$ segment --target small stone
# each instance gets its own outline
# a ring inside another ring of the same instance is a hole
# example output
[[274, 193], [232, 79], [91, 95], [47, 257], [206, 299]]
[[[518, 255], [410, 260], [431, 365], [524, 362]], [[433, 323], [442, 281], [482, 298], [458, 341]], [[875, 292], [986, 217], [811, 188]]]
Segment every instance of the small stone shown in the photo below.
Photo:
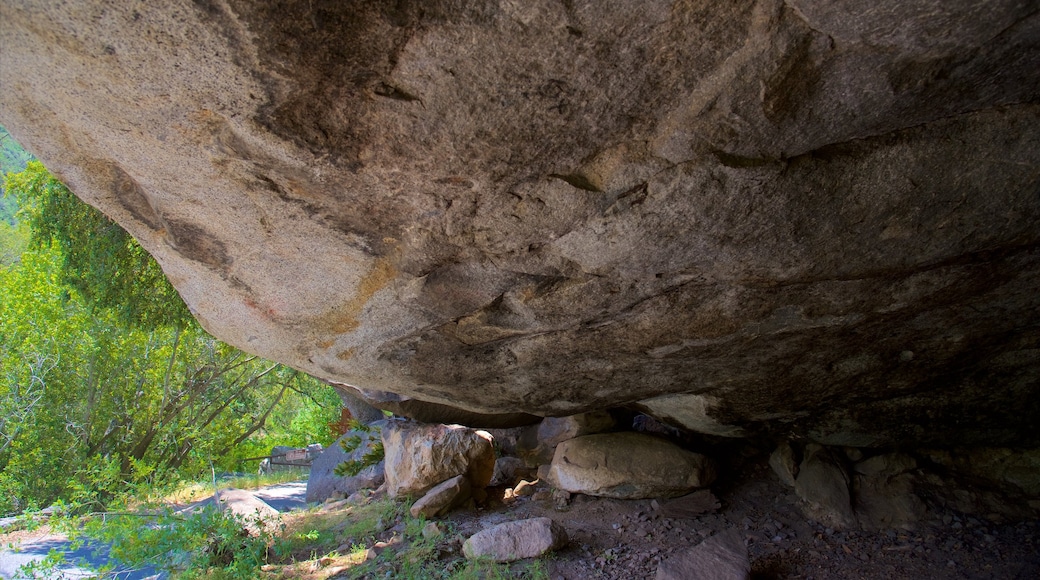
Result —
[[562, 548], [568, 541], [566, 532], [562, 526], [545, 517], [540, 517], [504, 523], [481, 531], [467, 539], [463, 546], [463, 554], [470, 559], [485, 557], [497, 562], [508, 562], [521, 559], [538, 557], [549, 551]]
[[558, 509], [562, 509], [568, 506], [571, 502], [572, 494], [563, 490], [556, 489], [551, 492], [554, 503]]
[[422, 536], [426, 539], [430, 539], [435, 538], [441, 536], [443, 532], [439, 527], [436, 522], [429, 522], [422, 528]]

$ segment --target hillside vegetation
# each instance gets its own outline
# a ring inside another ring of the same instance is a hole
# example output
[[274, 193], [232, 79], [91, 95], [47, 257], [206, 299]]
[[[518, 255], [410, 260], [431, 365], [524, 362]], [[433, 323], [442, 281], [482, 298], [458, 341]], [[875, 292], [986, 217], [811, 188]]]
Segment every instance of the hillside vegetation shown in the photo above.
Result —
[[329, 444], [334, 436], [327, 425], [339, 417], [340, 399], [332, 388], [294, 369], [242, 352], [209, 336], [195, 321], [154, 260], [124, 230], [78, 199], [38, 162], [30, 161], [23, 172], [7, 174], [6, 188], [21, 209], [18, 225], [2, 224], [22, 238], [24, 250], [0, 267], [0, 515], [63, 501], [84, 512], [101, 509], [126, 490], [150, 490], [176, 480], [196, 478], [215, 471], [255, 471], [257, 465], [239, 460], [266, 454], [273, 445]]

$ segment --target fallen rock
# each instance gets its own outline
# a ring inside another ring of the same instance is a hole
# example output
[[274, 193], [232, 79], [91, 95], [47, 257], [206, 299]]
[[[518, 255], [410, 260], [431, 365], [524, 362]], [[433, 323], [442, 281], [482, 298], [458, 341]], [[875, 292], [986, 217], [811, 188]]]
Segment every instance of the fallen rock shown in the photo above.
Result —
[[624, 499], [681, 496], [697, 488], [709, 486], [715, 480], [716, 470], [714, 462], [706, 456], [685, 450], [663, 439], [639, 433], [623, 432], [582, 436], [562, 442], [557, 448], [547, 478], [551, 485], [569, 492]]
[[708, 538], [690, 550], [666, 558], [659, 564], [656, 575], [656, 580], [748, 580], [751, 568], [748, 553], [741, 536], [736, 529], [730, 528]]
[[703, 489], [684, 496], [657, 504], [661, 517], [675, 519], [694, 519], [706, 513], [716, 512], [722, 505], [710, 490]]
[[958, 474], [987, 482], [1004, 490], [1024, 494], [1035, 499], [1040, 499], [1040, 448], [971, 447], [952, 450], [933, 450], [928, 452], [929, 459]]
[[[553, 489], [551, 492], [551, 498], [556, 508], [561, 510], [566, 508], [572, 502], [572, 493], [559, 489]], [[538, 501], [536, 500], [537, 493], [532, 496], [532, 500]]]
[[855, 464], [852, 486], [856, 514], [860, 523], [868, 529], [903, 528], [911, 527], [925, 516], [926, 507], [923, 501], [915, 493], [916, 477], [910, 472], [918, 467], [914, 457], [900, 453], [889, 453], [868, 458]]
[[849, 475], [841, 461], [825, 447], [817, 444], [808, 444], [804, 452], [804, 457], [800, 465], [794, 487], [797, 495], [806, 502], [807, 515], [817, 521], [839, 529], [847, 528], [855, 523], [855, 515], [851, 506], [850, 483]]
[[549, 518], [540, 517], [503, 523], [476, 533], [463, 543], [463, 553], [467, 558], [472, 559], [485, 557], [497, 562], [508, 562], [521, 559], [538, 557], [550, 551], [564, 547], [568, 541], [567, 533], [563, 527]]
[[519, 454], [526, 460], [528, 465], [534, 466], [550, 462], [559, 443], [579, 436], [600, 433], [607, 431], [614, 427], [616, 422], [609, 412], [602, 410], [562, 417], [546, 417], [538, 425], [527, 430], [524, 437], [520, 441]]
[[260, 530], [269, 522], [277, 518], [280, 513], [250, 491], [232, 488], [217, 491], [214, 497], [220, 510], [225, 512], [229, 512], [240, 518], [247, 529], [254, 533]]
[[925, 517], [927, 511], [924, 503], [915, 492], [916, 478], [910, 474], [903, 474], [890, 477], [870, 477], [859, 475], [854, 475], [853, 486], [855, 501], [855, 512], [860, 522], [866, 529], [911, 528]]
[[896, 476], [908, 472], [917, 468], [917, 462], [912, 456], [902, 453], [888, 453], [871, 457], [857, 462], [853, 467], [854, 472], [863, 476], [880, 478]]
[[783, 440], [770, 455], [769, 464], [779, 478], [781, 482], [790, 487], [794, 487], [796, 478], [798, 473], [798, 465], [794, 449], [789, 442]]
[[[372, 423], [369, 431], [351, 431], [341, 436], [329, 447], [321, 451], [313, 461], [307, 483], [306, 502], [321, 502], [331, 498], [340, 498], [347, 497], [361, 489], [375, 489], [383, 483], [385, 478], [383, 461], [365, 468], [355, 476], [338, 476], [334, 470], [343, 462], [360, 460], [372, 445], [381, 441], [380, 429], [387, 424], [386, 419]], [[352, 437], [361, 437], [361, 444], [353, 451], [348, 453], [341, 447], [341, 442]]]
[[421, 517], [430, 518], [444, 514], [466, 501], [471, 495], [471, 483], [464, 475], [458, 475], [435, 486], [413, 504], [410, 510], [412, 517]]
[[493, 475], [490, 481], [489, 485], [494, 486], [513, 485], [518, 477], [525, 475], [530, 472], [525, 461], [516, 457], [501, 457], [496, 460]]
[[494, 472], [495, 456], [490, 435], [457, 425], [424, 424], [409, 421], [395, 420], [390, 422], [382, 429], [387, 493], [391, 498], [405, 495], [420, 496], [436, 485], [458, 475], [465, 475], [473, 489], [482, 489], [488, 485]]
[[442, 536], [443, 532], [437, 524], [436, 522], [427, 522], [422, 530], [422, 536], [426, 539], [433, 539]]

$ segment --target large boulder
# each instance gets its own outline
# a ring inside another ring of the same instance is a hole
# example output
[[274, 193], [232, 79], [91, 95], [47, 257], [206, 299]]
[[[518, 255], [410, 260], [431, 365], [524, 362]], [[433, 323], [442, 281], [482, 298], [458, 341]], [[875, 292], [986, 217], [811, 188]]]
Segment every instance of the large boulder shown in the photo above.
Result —
[[[335, 473], [336, 468], [341, 464], [348, 461], [360, 461], [376, 444], [381, 442], [381, 429], [388, 421], [384, 420], [374, 422], [365, 430], [357, 430], [348, 432], [339, 437], [336, 442], [321, 452], [312, 463], [306, 489], [306, 502], [320, 502], [332, 498], [346, 497], [361, 489], [374, 489], [380, 486], [385, 479], [383, 461], [367, 466], [354, 476], [340, 476]], [[346, 439], [359, 438], [360, 442], [352, 451], [348, 452], [341, 445]]]
[[518, 443], [517, 453], [532, 467], [551, 462], [558, 443], [579, 436], [603, 432], [615, 427], [615, 419], [607, 411], [595, 411], [563, 417], [546, 417], [536, 426], [525, 429]]
[[885, 442], [1039, 444], [1040, 375], [1040, 211], [1036, 171], [1040, 160], [1040, 12], [1021, 0], [712, 0], [624, 2], [492, 1], [335, 2], [315, 0], [138, 1], [6, 2], [0, 24], [0, 122], [84, 198], [126, 227], [158, 261], [205, 328], [223, 340], [337, 383], [487, 415], [562, 416], [629, 403], [668, 422], [724, 437], [765, 430], [832, 445], [882, 446]]
[[446, 513], [463, 502], [470, 498], [471, 489], [469, 480], [463, 475], [457, 475], [435, 486], [424, 495], [413, 503], [409, 510], [411, 515], [417, 518], [421, 517], [430, 518]]
[[387, 492], [390, 497], [409, 496], [421, 496], [435, 486], [458, 475], [465, 476], [471, 489], [482, 489], [488, 486], [493, 474], [496, 460], [491, 436], [485, 432], [472, 430], [458, 425], [425, 424], [408, 421], [388, 421], [382, 432]]
[[506, 522], [483, 530], [475, 534], [463, 543], [463, 552], [466, 557], [472, 559], [485, 558], [498, 562], [509, 562], [521, 559], [538, 557], [550, 551], [562, 548], [568, 543], [568, 536], [563, 526], [546, 517], [539, 517], [529, 519]]
[[266, 526], [277, 519], [279, 512], [270, 505], [255, 495], [252, 491], [232, 488], [226, 488], [216, 492], [214, 497], [217, 507], [223, 512], [228, 513], [241, 520], [247, 530], [253, 533], [259, 533]]
[[856, 519], [852, 506], [849, 474], [841, 458], [831, 450], [818, 444], [808, 444], [806, 448], [795, 479], [794, 488], [797, 495], [803, 500], [807, 515], [820, 522], [841, 529], [855, 525]]
[[697, 488], [709, 486], [715, 480], [716, 470], [714, 461], [703, 455], [685, 450], [663, 439], [639, 433], [626, 432], [583, 436], [562, 442], [557, 447], [547, 478], [554, 487], [568, 492], [625, 499], [633, 499], [681, 496]]
[[852, 477], [853, 503], [859, 522], [867, 528], [875, 528], [912, 527], [926, 515], [926, 505], [915, 492], [917, 478], [913, 472], [917, 467], [917, 462], [913, 457], [900, 453], [889, 453], [875, 456], [859, 462], [854, 466]]

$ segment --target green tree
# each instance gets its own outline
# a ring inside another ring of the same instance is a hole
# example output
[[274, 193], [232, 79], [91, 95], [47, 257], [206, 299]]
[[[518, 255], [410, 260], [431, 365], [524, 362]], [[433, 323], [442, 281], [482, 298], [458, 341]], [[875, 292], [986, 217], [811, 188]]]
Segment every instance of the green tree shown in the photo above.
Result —
[[7, 190], [17, 198], [21, 206], [19, 215], [31, 228], [30, 242], [38, 249], [55, 243], [61, 258], [62, 282], [80, 293], [88, 307], [112, 311], [128, 326], [147, 328], [187, 325], [191, 319], [188, 309], [163, 273], [157, 262], [124, 230], [97, 210], [78, 199], [38, 161], [30, 161], [24, 171], [7, 176]]
[[[212, 338], [198, 326], [152, 259], [120, 228], [81, 202], [39, 164], [32, 161], [23, 173], [9, 175], [8, 188], [19, 197], [32, 232], [32, 245], [17, 261], [0, 268], [0, 513], [65, 498], [91, 510], [103, 505], [119, 491], [174, 475], [194, 476], [214, 462], [233, 468], [242, 448], [272, 439], [306, 438], [308, 433], [287, 436], [297, 429], [314, 429], [313, 436], [325, 436], [325, 424], [336, 416], [339, 407], [326, 404], [336, 396], [330, 388], [292, 369], [242, 352]], [[293, 417], [313, 417], [306, 425], [292, 425]]]

